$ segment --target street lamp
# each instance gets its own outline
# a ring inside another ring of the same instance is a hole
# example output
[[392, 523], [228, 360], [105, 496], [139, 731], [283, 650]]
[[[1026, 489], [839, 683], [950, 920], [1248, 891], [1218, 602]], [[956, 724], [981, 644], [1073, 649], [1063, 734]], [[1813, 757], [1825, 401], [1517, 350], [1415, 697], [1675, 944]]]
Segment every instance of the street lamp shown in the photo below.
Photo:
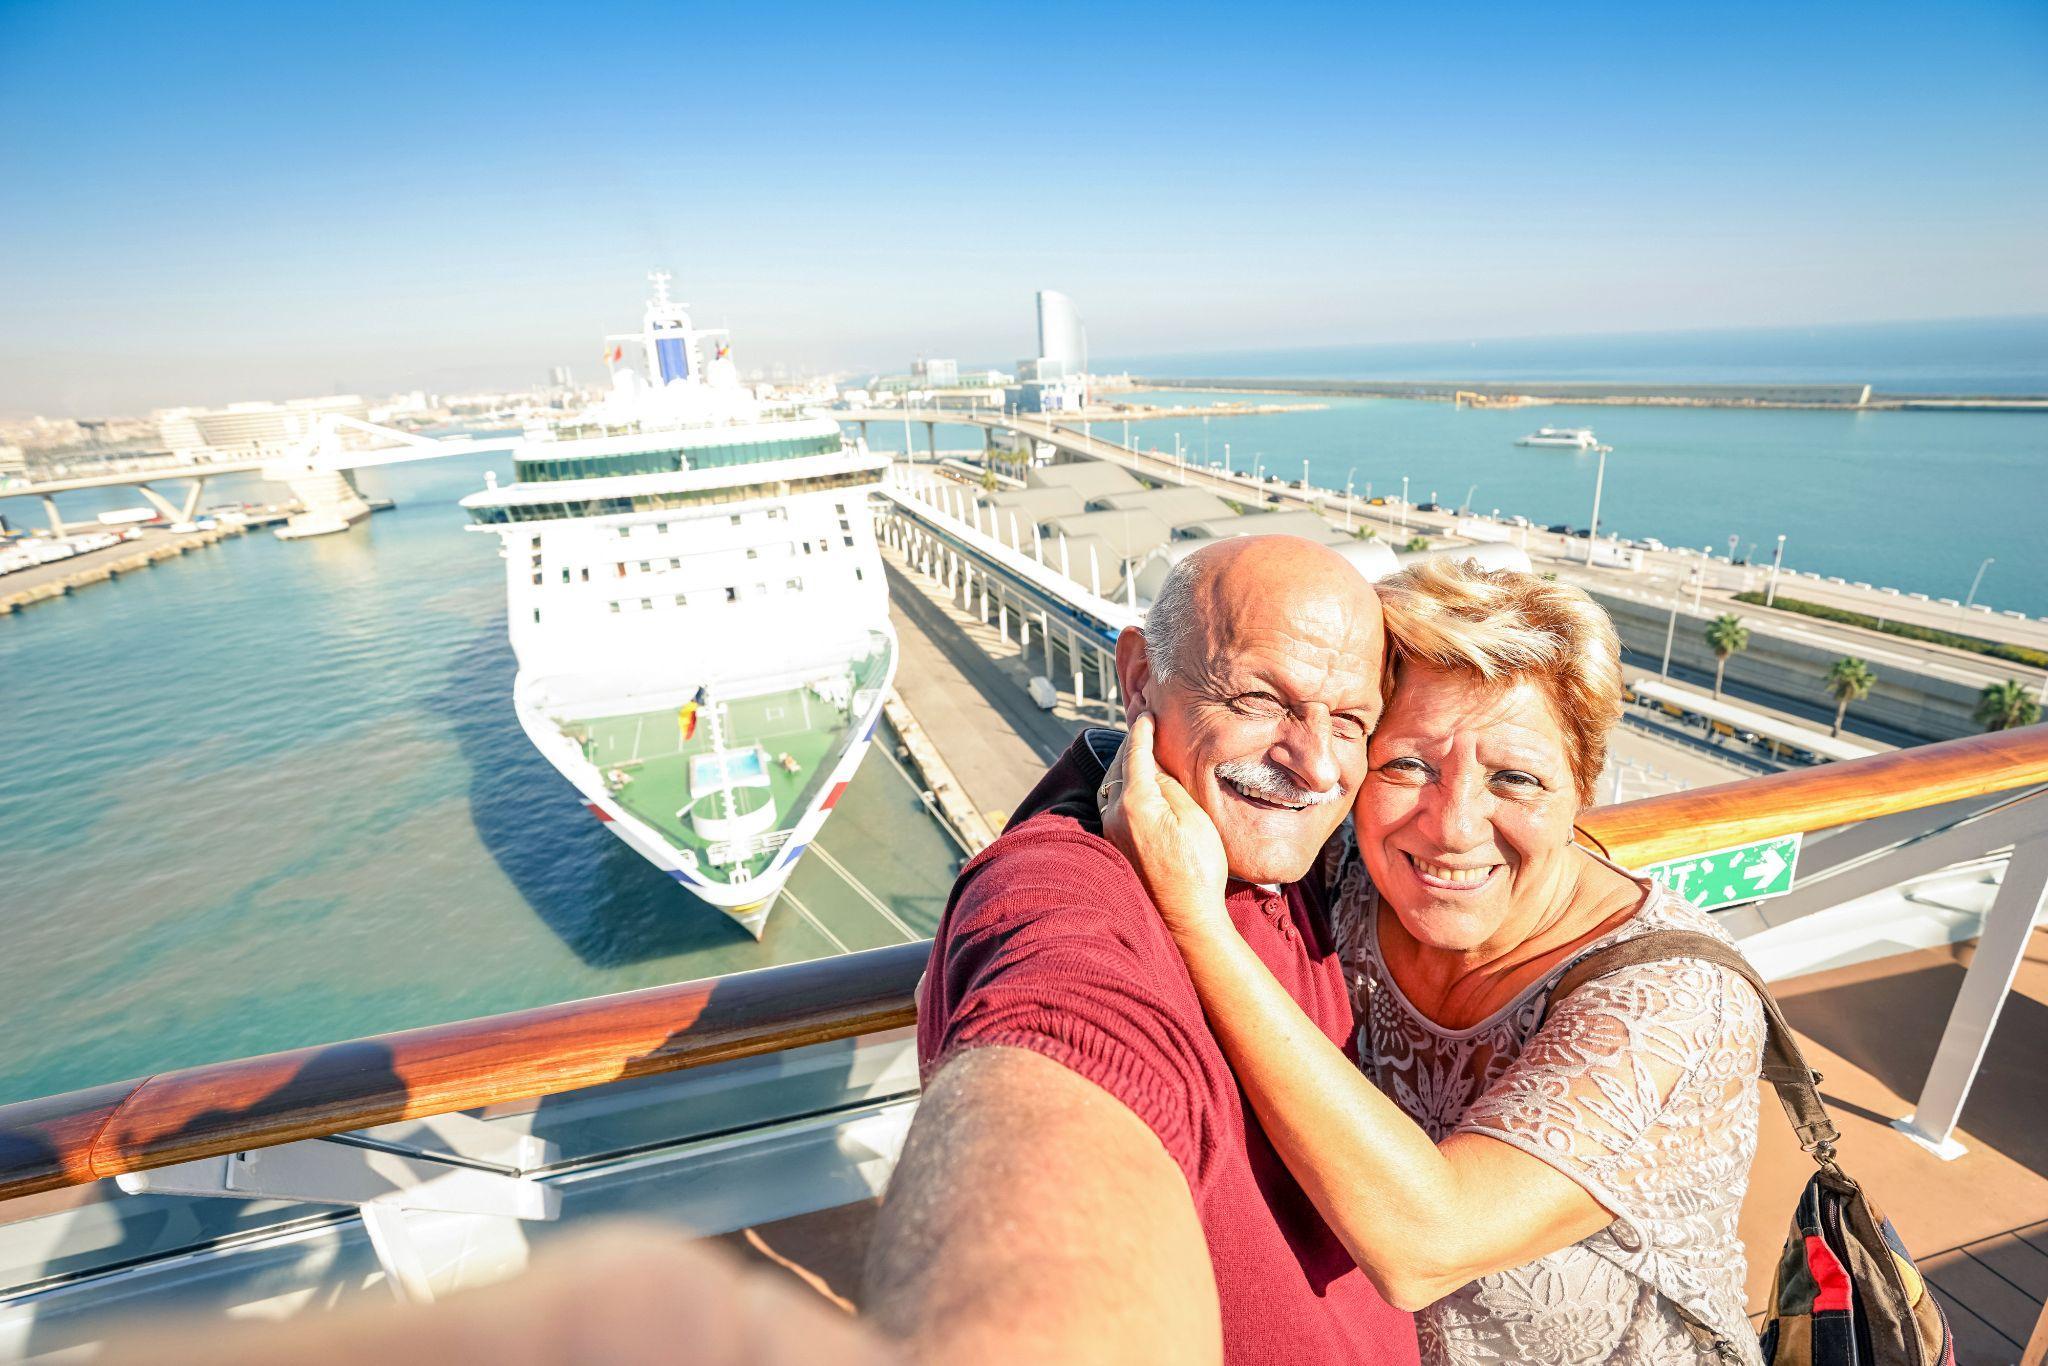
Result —
[[1402, 482], [1400, 528], [1405, 531], [1407, 527], [1409, 476], [1403, 475]]
[[1301, 488], [1305, 499], [1309, 491], [1309, 483], [1310, 479], [1309, 468], [1309, 460], [1304, 457], [1303, 464], [1303, 475], [1301, 483]]
[[1591, 567], [1593, 562], [1595, 542], [1597, 538], [1598, 515], [1604, 481], [1605, 456], [1610, 448], [1604, 445], [1598, 447], [1599, 462], [1596, 473], [1596, 483], [1587, 540], [1586, 564]]
[[1354, 465], [1347, 473], [1347, 479], [1345, 489], [1346, 505], [1345, 509], [1346, 515], [1345, 528], [1349, 533], [1353, 528], [1353, 481], [1356, 469]]
[[1474, 483], [1468, 489], [1467, 495], [1462, 504], [1461, 511], [1469, 513], [1472, 500], [1476, 492], [1477, 485]]
[[1231, 470], [1230, 443], [1224, 443], [1224, 461], [1223, 466], [1225, 475], [1230, 476]]
[[1980, 585], [1986, 568], [1995, 561], [1995, 557], [1986, 557], [1979, 566], [1973, 579], [1971, 588], [1959, 613], [1966, 612], [1973, 603], [1976, 591]]
[[1770, 578], [1767, 589], [1766, 606], [1774, 606], [1775, 592], [1778, 581], [1786, 538], [1786, 534], [1780, 533], [1777, 537], [1777, 541]]

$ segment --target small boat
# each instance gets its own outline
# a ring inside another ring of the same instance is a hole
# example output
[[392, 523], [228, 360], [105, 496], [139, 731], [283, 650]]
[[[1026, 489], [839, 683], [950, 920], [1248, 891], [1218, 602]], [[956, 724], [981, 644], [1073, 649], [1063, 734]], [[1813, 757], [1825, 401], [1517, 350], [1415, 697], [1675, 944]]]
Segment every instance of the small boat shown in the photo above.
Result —
[[1540, 427], [1537, 432], [1519, 439], [1516, 444], [1523, 447], [1546, 447], [1588, 450], [1597, 448], [1598, 443], [1591, 429]]

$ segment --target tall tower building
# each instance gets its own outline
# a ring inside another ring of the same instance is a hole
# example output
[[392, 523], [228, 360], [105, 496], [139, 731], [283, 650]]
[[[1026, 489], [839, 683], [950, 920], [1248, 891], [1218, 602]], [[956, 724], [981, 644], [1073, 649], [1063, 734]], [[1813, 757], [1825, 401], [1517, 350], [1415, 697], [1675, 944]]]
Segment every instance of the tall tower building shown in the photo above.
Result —
[[1074, 376], [1083, 373], [1086, 367], [1086, 339], [1081, 319], [1071, 300], [1063, 293], [1046, 290], [1037, 293], [1038, 331], [1038, 354], [1040, 358], [1060, 363], [1064, 368], [1061, 373]]

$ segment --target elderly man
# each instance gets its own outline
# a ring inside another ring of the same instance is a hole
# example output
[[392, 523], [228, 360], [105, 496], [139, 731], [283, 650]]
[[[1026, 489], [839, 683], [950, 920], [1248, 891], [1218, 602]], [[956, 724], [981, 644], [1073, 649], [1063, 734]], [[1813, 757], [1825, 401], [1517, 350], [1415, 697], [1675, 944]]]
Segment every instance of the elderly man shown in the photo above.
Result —
[[[1101, 834], [1095, 796], [1122, 736], [1091, 729], [1042, 778], [1001, 838], [963, 870], [937, 934], [918, 1024], [926, 1093], [885, 1204], [870, 1257], [868, 1312], [921, 1356], [948, 1361], [1414, 1362], [1413, 1321], [1381, 1300], [1276, 1156], [1210, 1032], [1182, 961], [1136, 874]], [[1366, 741], [1381, 708], [1382, 626], [1373, 588], [1332, 550], [1293, 536], [1223, 540], [1184, 559], [1164, 583], [1143, 631], [1126, 630], [1116, 646], [1127, 715], [1154, 714], [1158, 764], [1184, 784], [1219, 827], [1233, 876], [1229, 908], [1238, 930], [1331, 1039], [1348, 1046], [1353, 1017], [1314, 893], [1297, 887], [1348, 810], [1366, 768]]]

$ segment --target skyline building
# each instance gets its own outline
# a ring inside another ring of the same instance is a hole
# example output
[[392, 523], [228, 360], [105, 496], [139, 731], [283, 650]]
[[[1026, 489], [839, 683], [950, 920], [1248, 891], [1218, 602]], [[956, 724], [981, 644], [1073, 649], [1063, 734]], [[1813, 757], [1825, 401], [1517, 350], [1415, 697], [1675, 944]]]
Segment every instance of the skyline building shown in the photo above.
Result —
[[1041, 290], [1036, 295], [1038, 327], [1038, 360], [1060, 363], [1059, 375], [1078, 376], [1086, 371], [1087, 348], [1084, 328], [1078, 311], [1069, 297], [1059, 291]]

